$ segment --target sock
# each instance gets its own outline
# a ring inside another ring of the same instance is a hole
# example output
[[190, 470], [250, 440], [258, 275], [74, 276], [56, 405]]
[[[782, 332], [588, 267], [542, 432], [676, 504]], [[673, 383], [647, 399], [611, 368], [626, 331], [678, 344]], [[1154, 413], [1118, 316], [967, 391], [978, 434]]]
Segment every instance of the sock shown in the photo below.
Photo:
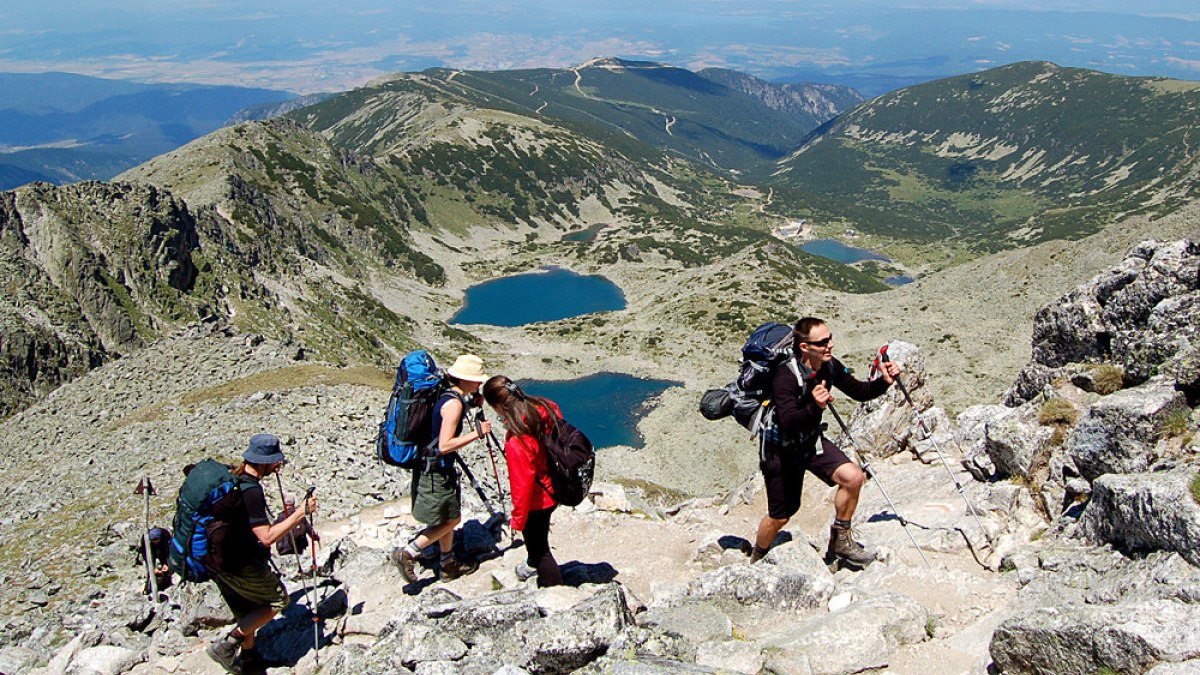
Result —
[[849, 529], [851, 526], [851, 520], [844, 520], [835, 518], [833, 526], [839, 529]]
[[442, 553], [440, 557], [440, 561], [443, 565], [449, 561], [453, 560], [454, 556], [453, 552], [448, 553]]
[[760, 548], [756, 544], [752, 550], [752, 554], [760, 558], [764, 557], [768, 553], [769, 549]]
[[421, 556], [421, 551], [416, 545], [414, 540], [408, 543], [404, 548], [411, 556], [415, 558]]

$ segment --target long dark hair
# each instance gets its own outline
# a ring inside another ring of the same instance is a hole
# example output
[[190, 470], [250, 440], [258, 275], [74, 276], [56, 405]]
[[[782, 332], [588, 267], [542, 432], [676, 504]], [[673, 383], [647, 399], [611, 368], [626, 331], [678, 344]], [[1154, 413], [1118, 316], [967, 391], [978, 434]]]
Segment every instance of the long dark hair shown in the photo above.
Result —
[[548, 430], [548, 426], [541, 413], [543, 409], [551, 416], [555, 414], [551, 403], [548, 399], [528, 395], [508, 377], [501, 375], [496, 375], [487, 380], [482, 388], [485, 401], [505, 417], [505, 425], [508, 430], [519, 435], [544, 436]]

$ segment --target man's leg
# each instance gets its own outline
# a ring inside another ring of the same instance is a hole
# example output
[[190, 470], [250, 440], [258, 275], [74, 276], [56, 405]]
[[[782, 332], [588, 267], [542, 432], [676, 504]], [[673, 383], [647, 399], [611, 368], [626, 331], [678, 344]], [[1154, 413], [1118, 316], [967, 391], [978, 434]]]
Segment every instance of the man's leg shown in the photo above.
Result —
[[770, 548], [779, 532], [789, 521], [789, 518], [773, 518], [768, 514], [762, 518], [758, 527], [756, 535], [755, 546], [750, 561], [755, 562], [763, 557]]
[[832, 478], [839, 488], [835, 496], [835, 517], [842, 521], [850, 521], [854, 515], [865, 479], [864, 473], [858, 466], [851, 462], [846, 462], [838, 467], [833, 473]]
[[810, 469], [828, 485], [838, 487], [835, 497], [835, 519], [831, 527], [826, 557], [830, 561], [837, 558], [859, 565], [864, 565], [874, 561], [874, 555], [852, 537], [851, 522], [857, 507], [865, 475], [860, 468], [846, 457], [836, 445], [826, 439], [822, 439], [823, 452], [814, 459]]

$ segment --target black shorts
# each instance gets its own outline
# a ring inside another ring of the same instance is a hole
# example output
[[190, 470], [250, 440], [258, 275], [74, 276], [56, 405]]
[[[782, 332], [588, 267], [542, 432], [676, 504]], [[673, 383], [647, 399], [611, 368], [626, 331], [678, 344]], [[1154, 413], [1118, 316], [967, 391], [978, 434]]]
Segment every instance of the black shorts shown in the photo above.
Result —
[[781, 448], [777, 446], [767, 446], [760, 468], [764, 478], [768, 504], [768, 515], [775, 519], [788, 519], [798, 511], [801, 501], [804, 472], [809, 471], [828, 485], [834, 487], [833, 474], [842, 465], [851, 461], [833, 442], [822, 437], [820, 441], [823, 449], [822, 454], [814, 454], [810, 448]]

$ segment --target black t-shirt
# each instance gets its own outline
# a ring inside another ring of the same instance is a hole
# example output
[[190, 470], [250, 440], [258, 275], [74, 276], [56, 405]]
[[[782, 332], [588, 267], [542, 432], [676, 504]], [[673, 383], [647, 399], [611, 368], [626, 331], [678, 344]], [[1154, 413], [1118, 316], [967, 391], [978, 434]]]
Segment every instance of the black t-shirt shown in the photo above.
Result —
[[250, 564], [264, 562], [270, 558], [270, 550], [262, 544], [252, 530], [256, 526], [270, 524], [263, 490], [260, 482], [246, 475], [238, 479], [238, 499], [222, 517], [229, 527], [229, 535], [223, 547], [224, 555], [223, 568], [228, 571], [236, 571]]
[[821, 366], [802, 388], [789, 366], [783, 364], [775, 370], [772, 383], [772, 401], [775, 407], [777, 422], [783, 435], [806, 444], [816, 439], [824, 409], [817, 404], [811, 393], [812, 387], [824, 381], [830, 389], [835, 387], [856, 401], [870, 400], [884, 394], [890, 385], [882, 378], [866, 382], [855, 379], [840, 361], [835, 358]]

